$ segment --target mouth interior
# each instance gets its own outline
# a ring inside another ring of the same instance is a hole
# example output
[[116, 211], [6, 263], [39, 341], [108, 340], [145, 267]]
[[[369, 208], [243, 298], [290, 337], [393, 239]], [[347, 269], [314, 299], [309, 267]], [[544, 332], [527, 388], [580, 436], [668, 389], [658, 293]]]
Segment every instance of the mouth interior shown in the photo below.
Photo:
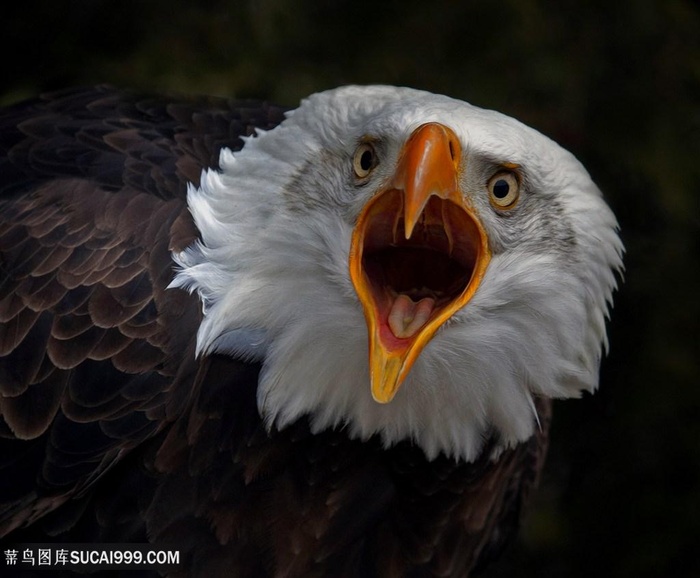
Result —
[[[415, 303], [429, 298], [433, 303], [421, 327], [437, 316], [441, 310], [458, 299], [467, 289], [474, 273], [479, 251], [479, 232], [475, 223], [466, 211], [454, 203], [432, 196], [427, 202], [409, 239], [405, 239], [405, 229], [403, 193], [389, 190], [375, 201], [364, 238], [362, 263], [363, 269], [379, 313], [379, 320], [386, 335], [389, 316], [399, 296], [406, 296]], [[396, 339], [396, 330], [390, 337]]]

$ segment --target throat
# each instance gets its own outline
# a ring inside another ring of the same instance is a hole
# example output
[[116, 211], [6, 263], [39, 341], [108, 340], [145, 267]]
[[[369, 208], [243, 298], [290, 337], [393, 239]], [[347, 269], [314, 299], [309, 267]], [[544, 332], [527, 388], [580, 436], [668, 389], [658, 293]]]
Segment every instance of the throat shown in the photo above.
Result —
[[374, 298], [381, 335], [386, 344], [395, 344], [416, 338], [420, 332], [460, 295], [468, 285], [473, 268], [465, 266], [454, 258], [431, 248], [406, 246], [391, 246], [367, 252], [362, 261]]

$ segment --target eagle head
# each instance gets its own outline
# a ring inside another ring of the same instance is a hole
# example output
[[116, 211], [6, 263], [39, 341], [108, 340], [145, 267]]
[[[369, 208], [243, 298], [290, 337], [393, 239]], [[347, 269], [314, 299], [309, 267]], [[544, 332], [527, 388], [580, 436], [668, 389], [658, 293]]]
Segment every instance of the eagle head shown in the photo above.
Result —
[[538, 132], [509, 117], [450, 98], [406, 88], [349, 86], [310, 96], [276, 128], [247, 139], [241, 151], [221, 150], [220, 170], [205, 170], [199, 187], [190, 186], [187, 200], [202, 239], [173, 257], [179, 268], [172, 285], [198, 292], [204, 313], [197, 337], [197, 354], [220, 353], [261, 361], [257, 406], [266, 423], [281, 428], [307, 415], [315, 431], [342, 426], [353, 438], [379, 435], [386, 446], [410, 439], [431, 459], [441, 453], [469, 461], [478, 456], [488, 435], [496, 438], [498, 451], [531, 437], [538, 422], [533, 397], [573, 397], [596, 389], [602, 349], [607, 346], [605, 323], [623, 253], [616, 220], [583, 166], [568, 152]]

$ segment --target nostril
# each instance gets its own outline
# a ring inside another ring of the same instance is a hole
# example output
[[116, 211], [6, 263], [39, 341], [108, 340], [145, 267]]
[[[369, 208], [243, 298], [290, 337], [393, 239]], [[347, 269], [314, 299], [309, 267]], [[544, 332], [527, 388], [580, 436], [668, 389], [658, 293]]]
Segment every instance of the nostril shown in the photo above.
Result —
[[448, 147], [450, 158], [455, 168], [459, 169], [460, 164], [462, 151], [461, 145], [458, 138], [454, 134], [450, 134], [448, 140]]

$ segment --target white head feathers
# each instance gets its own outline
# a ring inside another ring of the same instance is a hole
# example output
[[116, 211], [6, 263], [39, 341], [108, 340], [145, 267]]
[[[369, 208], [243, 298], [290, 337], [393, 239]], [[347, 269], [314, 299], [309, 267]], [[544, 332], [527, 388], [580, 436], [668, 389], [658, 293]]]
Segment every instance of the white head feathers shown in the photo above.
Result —
[[[222, 352], [263, 361], [258, 392], [258, 408], [267, 422], [281, 427], [307, 414], [316, 430], [343, 425], [350, 435], [365, 438], [378, 433], [387, 445], [410, 438], [431, 458], [440, 452], [467, 460], [477, 458], [487, 434], [495, 431], [503, 448], [528, 438], [536, 426], [532, 396], [569, 397], [597, 388], [601, 350], [606, 343], [605, 321], [623, 251], [614, 217], [585, 170], [571, 154], [537, 132], [508, 117], [445, 97], [405, 88], [374, 86], [343, 88], [311, 96], [278, 127], [248, 140], [241, 152], [221, 151], [221, 172], [205, 171], [200, 187], [188, 190], [189, 205], [203, 240], [173, 257], [180, 268], [172, 285], [199, 292], [205, 313], [198, 335], [198, 353]], [[428, 121], [447, 124], [461, 140], [464, 167], [461, 185], [487, 232], [493, 258], [473, 299], [440, 329], [421, 354], [395, 398], [386, 405], [377, 404], [370, 396], [366, 323], [348, 273], [348, 254], [353, 226], [362, 207], [390, 176], [402, 145], [414, 129]], [[500, 162], [516, 163], [522, 170], [524, 188], [518, 211], [504, 219], [491, 207], [485, 189], [489, 168]], [[369, 136], [382, 142], [380, 165], [368, 186], [355, 187], [350, 177], [353, 153], [360, 139]]]

